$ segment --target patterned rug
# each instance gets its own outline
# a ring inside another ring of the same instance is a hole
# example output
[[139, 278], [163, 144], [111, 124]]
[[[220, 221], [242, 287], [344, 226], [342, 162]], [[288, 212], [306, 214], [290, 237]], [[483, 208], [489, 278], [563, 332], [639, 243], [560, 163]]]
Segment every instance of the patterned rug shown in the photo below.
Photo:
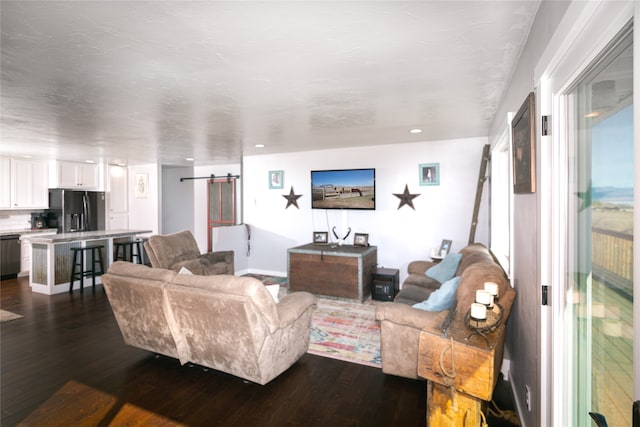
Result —
[[0, 323], [14, 320], [22, 318], [24, 316], [10, 312], [10, 311], [0, 309]]
[[[380, 325], [375, 319], [375, 307], [378, 302], [367, 299], [363, 304], [353, 301], [316, 296], [317, 303], [312, 316], [310, 343], [308, 353], [321, 356], [381, 368], [380, 341]], [[287, 278], [254, 274], [248, 274], [247, 276], [255, 277], [265, 284], [281, 284], [280, 297], [287, 294]]]

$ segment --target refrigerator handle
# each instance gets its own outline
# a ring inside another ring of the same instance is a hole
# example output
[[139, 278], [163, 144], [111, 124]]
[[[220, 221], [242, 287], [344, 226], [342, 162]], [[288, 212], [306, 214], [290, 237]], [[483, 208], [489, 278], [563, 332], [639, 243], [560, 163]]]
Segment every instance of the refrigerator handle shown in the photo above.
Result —
[[83, 216], [82, 231], [87, 231], [89, 228], [91, 214], [90, 210], [90, 206], [88, 202], [88, 196], [87, 192], [84, 192], [82, 197], [83, 209]]

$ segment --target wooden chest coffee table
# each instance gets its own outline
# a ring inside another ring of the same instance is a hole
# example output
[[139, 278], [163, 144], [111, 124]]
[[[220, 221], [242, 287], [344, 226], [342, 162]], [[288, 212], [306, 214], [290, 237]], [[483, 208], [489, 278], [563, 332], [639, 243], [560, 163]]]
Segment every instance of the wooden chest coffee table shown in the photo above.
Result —
[[288, 249], [288, 271], [289, 287], [291, 291], [306, 291], [315, 294], [364, 301], [370, 294], [372, 273], [375, 269], [377, 264], [377, 246], [358, 246], [348, 245], [336, 246], [312, 243]]

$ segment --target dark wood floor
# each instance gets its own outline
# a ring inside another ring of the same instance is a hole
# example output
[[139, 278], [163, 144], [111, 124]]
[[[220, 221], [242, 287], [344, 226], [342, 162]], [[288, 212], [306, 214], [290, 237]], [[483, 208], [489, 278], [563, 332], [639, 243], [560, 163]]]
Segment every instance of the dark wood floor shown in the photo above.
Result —
[[[177, 360], [125, 346], [103, 290], [67, 293], [51, 296], [32, 294], [25, 278], [0, 281], [0, 308], [24, 315], [23, 319], [0, 324], [1, 352], [1, 426], [6, 427], [18, 424], [72, 380], [115, 397], [119, 406], [130, 404], [180, 423], [197, 426], [425, 426], [426, 383], [385, 375], [379, 369], [306, 354], [290, 369], [265, 386], [260, 386], [226, 374], [192, 365], [181, 366]], [[99, 425], [108, 425], [111, 420], [103, 420]]]

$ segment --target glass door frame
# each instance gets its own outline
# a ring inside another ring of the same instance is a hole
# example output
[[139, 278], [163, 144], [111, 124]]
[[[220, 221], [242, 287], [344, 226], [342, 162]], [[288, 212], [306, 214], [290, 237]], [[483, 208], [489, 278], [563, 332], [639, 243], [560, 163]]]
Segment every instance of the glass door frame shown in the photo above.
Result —
[[[572, 301], [565, 291], [566, 254], [570, 231], [567, 226], [569, 207], [567, 203], [568, 149], [571, 138], [570, 108], [567, 90], [589, 65], [631, 20], [640, 24], [640, 5], [636, 2], [573, 2], [568, 9], [551, 42], [534, 71], [534, 80], [537, 84], [538, 114], [551, 116], [551, 136], [539, 135], [540, 195], [541, 275], [542, 285], [550, 285], [551, 305], [541, 309], [541, 424], [557, 426], [575, 425], [570, 403], [573, 399], [572, 361], [566, 355], [573, 354], [571, 334], [574, 326], [566, 312], [572, 309]], [[640, 310], [634, 310], [634, 378], [640, 378]], [[634, 108], [635, 183], [640, 180], [640, 108]], [[634, 31], [634, 70], [640, 69], [640, 31]], [[640, 209], [634, 209], [634, 242], [640, 242]], [[640, 106], [640, 77], [634, 80], [634, 105]], [[634, 269], [634, 295], [640, 295], [640, 269]], [[640, 381], [634, 381], [634, 400], [640, 399]], [[634, 265], [640, 265], [640, 251], [634, 243]], [[640, 206], [640, 190], [634, 193], [635, 207]]]

